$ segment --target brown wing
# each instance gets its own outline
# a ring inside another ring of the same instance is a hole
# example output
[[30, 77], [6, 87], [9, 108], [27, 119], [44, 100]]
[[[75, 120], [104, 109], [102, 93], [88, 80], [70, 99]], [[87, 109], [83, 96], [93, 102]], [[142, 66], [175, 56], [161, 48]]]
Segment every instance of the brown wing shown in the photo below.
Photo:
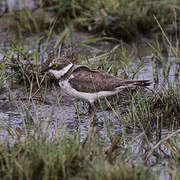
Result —
[[87, 67], [85, 66], [81, 66], [83, 67], [80, 67], [74, 71], [73, 72], [73, 76], [75, 76], [71, 79], [69, 81], [72, 87], [79, 91], [84, 92], [92, 92], [107, 91], [111, 91], [115, 90], [115, 88], [119, 86], [120, 80], [120, 79], [110, 75], [104, 72], [95, 70], [91, 70]]
[[81, 66], [73, 70], [73, 75], [74, 77], [69, 80], [70, 83], [72, 87], [79, 91], [84, 92], [89, 92], [94, 93], [92, 92], [107, 91], [113, 91], [118, 87], [122, 86], [125, 88], [130, 87], [128, 88], [139, 86], [147, 86], [151, 84], [149, 81], [150, 80], [121, 80], [121, 79], [110, 75], [102, 71], [94, 70], [89, 69], [87, 66]]

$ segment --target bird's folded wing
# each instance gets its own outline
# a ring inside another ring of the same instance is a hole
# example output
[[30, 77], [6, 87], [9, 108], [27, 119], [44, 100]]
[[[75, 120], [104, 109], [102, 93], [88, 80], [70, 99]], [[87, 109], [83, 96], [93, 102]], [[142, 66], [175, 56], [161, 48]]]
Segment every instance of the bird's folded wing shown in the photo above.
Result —
[[69, 81], [72, 87], [78, 91], [85, 92], [90, 92], [92, 93], [102, 91], [114, 91], [116, 87], [119, 87], [121, 83], [121, 80], [104, 72], [100, 71], [91, 71], [90, 69], [83, 67], [83, 70], [82, 67], [80, 71], [76, 70], [71, 77]]

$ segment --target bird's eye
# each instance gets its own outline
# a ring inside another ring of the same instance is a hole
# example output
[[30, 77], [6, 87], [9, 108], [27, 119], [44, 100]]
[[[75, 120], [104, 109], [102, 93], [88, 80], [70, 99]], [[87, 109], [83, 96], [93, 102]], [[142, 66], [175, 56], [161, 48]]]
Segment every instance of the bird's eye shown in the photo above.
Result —
[[52, 67], [54, 69], [58, 67], [58, 64], [53, 64]]

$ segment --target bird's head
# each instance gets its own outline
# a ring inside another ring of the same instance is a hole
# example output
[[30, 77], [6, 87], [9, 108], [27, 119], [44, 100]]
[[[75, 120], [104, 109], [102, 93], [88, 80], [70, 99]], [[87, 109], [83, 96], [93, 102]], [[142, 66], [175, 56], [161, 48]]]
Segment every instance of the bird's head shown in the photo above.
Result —
[[60, 58], [55, 59], [50, 63], [48, 67], [44, 68], [41, 72], [43, 73], [48, 71], [49, 72], [54, 75], [56, 79], [60, 79], [63, 76], [72, 68], [73, 64], [73, 63], [69, 61], [69, 60], [64, 57], [60, 57]]

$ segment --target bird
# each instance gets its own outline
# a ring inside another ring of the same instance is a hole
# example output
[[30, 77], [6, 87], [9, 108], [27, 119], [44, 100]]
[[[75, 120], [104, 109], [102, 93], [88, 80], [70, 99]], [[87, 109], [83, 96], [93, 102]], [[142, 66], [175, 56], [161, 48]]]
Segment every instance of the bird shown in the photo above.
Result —
[[95, 104], [96, 101], [104, 97], [111, 96], [117, 94], [121, 91], [126, 88], [135, 88], [139, 86], [141, 86], [145, 87], [150, 85], [151, 84], [149, 80], [123, 80], [118, 77], [112, 75], [100, 70], [90, 68], [90, 67], [83, 65], [79, 65], [72, 63], [69, 59], [64, 56], [60, 57], [52, 60], [48, 66], [41, 70], [42, 73], [48, 72], [52, 74], [58, 81], [58, 83], [62, 90], [67, 94], [76, 98], [81, 99], [88, 101], [93, 108], [92, 114], [91, 115], [91, 119], [94, 119], [95, 112], [97, 111], [97, 107]]

